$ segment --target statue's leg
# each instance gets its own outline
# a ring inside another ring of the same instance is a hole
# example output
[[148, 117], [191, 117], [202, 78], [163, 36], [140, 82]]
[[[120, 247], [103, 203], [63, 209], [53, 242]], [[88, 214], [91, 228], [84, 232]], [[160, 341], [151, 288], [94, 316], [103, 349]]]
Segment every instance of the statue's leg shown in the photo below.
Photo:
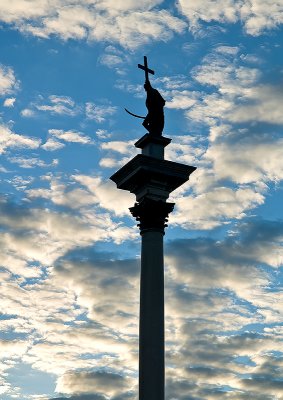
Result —
[[155, 136], [162, 136], [162, 134], [164, 126], [164, 115], [159, 115], [157, 118], [155, 114], [155, 117], [152, 119], [150, 127], [150, 132]]
[[148, 115], [147, 115], [142, 124], [149, 132], [150, 130], [150, 119]]

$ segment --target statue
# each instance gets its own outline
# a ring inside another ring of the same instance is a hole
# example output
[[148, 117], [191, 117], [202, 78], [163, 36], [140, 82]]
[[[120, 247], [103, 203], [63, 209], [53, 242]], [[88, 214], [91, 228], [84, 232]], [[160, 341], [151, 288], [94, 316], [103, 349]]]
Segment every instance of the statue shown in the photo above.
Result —
[[150, 135], [160, 137], [158, 136], [162, 136], [162, 132], [164, 127], [164, 113], [163, 109], [165, 105], [165, 101], [158, 91], [151, 86], [148, 76], [148, 73], [154, 74], [154, 71], [147, 67], [147, 58], [145, 55], [144, 60], [144, 65], [137, 64], [139, 68], [145, 70], [145, 81], [144, 88], [147, 94], [146, 102], [146, 106], [148, 110], [148, 114], [144, 117], [132, 113], [126, 109], [125, 110], [131, 115], [135, 117], [144, 119], [142, 124], [148, 131]]
[[144, 120], [142, 124], [149, 132], [151, 134], [155, 136], [161, 136], [164, 126], [164, 115], [163, 108], [165, 104], [165, 101], [158, 91], [152, 87], [149, 81], [146, 81], [144, 85], [145, 90], [147, 93], [146, 104], [147, 110], [148, 108], [148, 113]]

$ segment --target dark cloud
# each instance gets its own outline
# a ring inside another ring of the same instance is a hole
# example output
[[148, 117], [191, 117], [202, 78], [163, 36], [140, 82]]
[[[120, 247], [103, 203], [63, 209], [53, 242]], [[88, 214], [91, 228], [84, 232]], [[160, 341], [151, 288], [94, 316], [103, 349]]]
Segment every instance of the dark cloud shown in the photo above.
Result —
[[283, 359], [282, 355], [276, 357], [272, 355], [263, 356], [262, 363], [256, 370], [254, 373], [252, 373], [248, 379], [243, 379], [241, 382], [244, 388], [249, 389], [256, 390], [260, 390], [264, 393], [269, 393], [278, 396], [283, 396], [283, 381], [282, 377], [283, 373]]
[[[167, 362], [170, 366], [167, 387], [167, 399], [189, 400], [210, 399], [241, 399], [274, 400], [282, 395], [281, 362], [275, 358], [266, 358], [265, 354], [281, 349], [280, 338], [261, 330], [268, 321], [268, 311], [274, 276], [282, 261], [281, 250], [283, 231], [282, 221], [268, 221], [252, 219], [238, 224], [231, 235], [221, 240], [205, 238], [174, 240], [166, 244], [167, 282], [166, 291], [167, 295], [168, 337], [176, 339], [167, 353]], [[278, 301], [270, 304], [276, 313], [275, 317], [279, 323], [281, 313]]]
[[243, 286], [252, 284], [257, 285], [267, 283], [268, 279], [268, 274], [259, 266], [271, 264], [273, 266], [280, 265], [281, 244], [283, 236], [283, 222], [277, 221], [252, 220], [238, 225], [237, 232], [226, 238], [218, 241], [208, 238], [186, 239], [175, 240], [170, 242], [166, 245], [166, 250], [169, 264], [174, 265], [178, 274], [191, 284], [201, 287], [224, 287], [232, 289], [238, 285]]
[[73, 393], [77, 395], [93, 395], [95, 400], [104, 399], [104, 395], [113, 399], [117, 396], [119, 396], [129, 387], [130, 383], [127, 377], [117, 373], [104, 370], [98, 371], [73, 371], [65, 373], [59, 379], [58, 387], [61, 392], [69, 393]]
[[52, 398], [49, 400], [106, 400], [106, 397], [98, 394], [87, 394], [85, 395], [76, 395], [69, 397], [60, 397]]

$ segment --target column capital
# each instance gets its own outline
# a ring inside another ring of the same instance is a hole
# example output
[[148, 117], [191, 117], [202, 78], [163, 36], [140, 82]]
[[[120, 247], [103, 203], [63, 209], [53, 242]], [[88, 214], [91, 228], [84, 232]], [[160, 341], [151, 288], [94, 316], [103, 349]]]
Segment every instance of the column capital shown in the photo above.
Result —
[[164, 230], [167, 225], [168, 217], [170, 212], [172, 212], [175, 204], [173, 203], [169, 203], [159, 200], [154, 200], [150, 198], [145, 198], [140, 202], [135, 204], [135, 206], [130, 208], [131, 214], [135, 217], [138, 222], [138, 226], [141, 234], [148, 230], [159, 231], [164, 234]]

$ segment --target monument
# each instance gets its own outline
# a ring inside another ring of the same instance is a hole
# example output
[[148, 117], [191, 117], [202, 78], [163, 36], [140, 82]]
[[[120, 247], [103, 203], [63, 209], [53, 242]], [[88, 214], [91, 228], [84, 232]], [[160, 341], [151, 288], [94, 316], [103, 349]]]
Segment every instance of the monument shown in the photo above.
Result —
[[140, 287], [140, 314], [139, 337], [139, 400], [164, 400], [165, 390], [164, 333], [164, 262], [163, 239], [168, 220], [169, 213], [173, 211], [174, 203], [167, 202], [170, 193], [187, 181], [190, 175], [196, 168], [164, 159], [164, 149], [172, 140], [161, 135], [164, 125], [164, 109], [165, 101], [157, 90], [151, 86], [148, 74], [154, 74], [154, 71], [148, 68], [146, 56], [143, 65], [138, 64], [138, 67], [145, 71], [145, 81], [144, 88], [147, 94], [146, 103], [148, 114], [144, 117], [136, 115], [126, 110], [130, 114], [136, 117], [144, 119], [143, 126], [149, 131], [135, 143], [136, 147], [141, 149], [141, 153], [136, 156], [109, 178], [116, 183], [118, 189], [130, 191], [136, 195], [136, 203], [130, 210], [131, 214], [137, 219], [141, 237], [141, 264]]

